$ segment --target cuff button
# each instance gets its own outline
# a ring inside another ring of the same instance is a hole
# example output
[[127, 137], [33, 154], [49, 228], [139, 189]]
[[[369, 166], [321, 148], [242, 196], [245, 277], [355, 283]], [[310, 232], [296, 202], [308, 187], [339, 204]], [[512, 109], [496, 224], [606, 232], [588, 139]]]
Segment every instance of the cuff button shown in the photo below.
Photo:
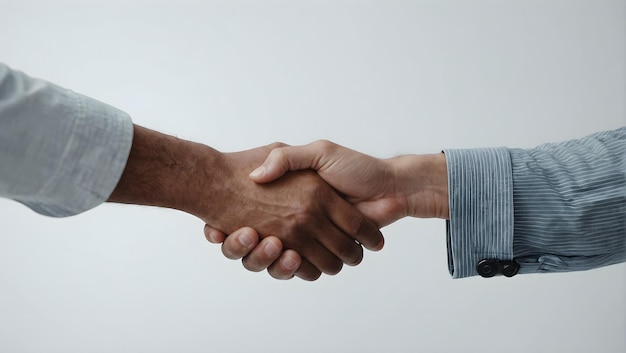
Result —
[[486, 278], [489, 278], [494, 276], [499, 272], [498, 265], [495, 261], [491, 260], [484, 259], [480, 261], [479, 261], [476, 267], [476, 269], [479, 275]]
[[517, 274], [520, 268], [519, 264], [515, 261], [509, 260], [502, 262], [502, 274], [507, 277], [511, 277]]

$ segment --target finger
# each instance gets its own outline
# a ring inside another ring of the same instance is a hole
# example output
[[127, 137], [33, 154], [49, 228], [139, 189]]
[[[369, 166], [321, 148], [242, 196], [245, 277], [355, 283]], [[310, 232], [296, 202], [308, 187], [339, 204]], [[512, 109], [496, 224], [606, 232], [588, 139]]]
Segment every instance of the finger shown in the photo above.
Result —
[[260, 237], [254, 229], [248, 227], [244, 227], [235, 231], [225, 239], [222, 245], [222, 251], [225, 256], [230, 259], [239, 259], [247, 255], [258, 245]]
[[[325, 274], [334, 275], [341, 271], [344, 262], [326, 246], [321, 243], [319, 239], [321, 237], [329, 238], [345, 236], [328, 222], [328, 226], [322, 226], [326, 222], [312, 221], [311, 224], [316, 224], [320, 226], [312, 230], [301, 229], [293, 236], [283, 239], [283, 247], [290, 249], [297, 249], [302, 258], [306, 259], [316, 268]], [[336, 230], [329, 230], [331, 226]]]
[[314, 281], [318, 279], [321, 275], [321, 273], [318, 269], [305, 259], [302, 259], [302, 263], [294, 275], [306, 281]]
[[204, 229], [205, 238], [211, 243], [217, 244], [221, 243], [225, 240], [226, 236], [224, 233], [216, 229], [211, 227], [207, 224], [205, 224]]
[[265, 183], [273, 181], [283, 176], [286, 172], [307, 169], [314, 169], [322, 154], [322, 150], [317, 148], [312, 144], [308, 144], [310, 145], [277, 148], [272, 150], [262, 165], [249, 174], [252, 180], [258, 183]]
[[[303, 260], [297, 252], [291, 249], [286, 249], [288, 250], [283, 251], [279, 258], [275, 261], [267, 268], [268, 272], [273, 278], [280, 279], [284, 280], [293, 278], [296, 273], [301, 266], [302, 262], [307, 260]], [[314, 276], [314, 271], [321, 274], [322, 273], [309, 263], [309, 265], [314, 270], [306, 274], [310, 277]]]
[[314, 257], [310, 257], [305, 256], [304, 259], [311, 263], [313, 267], [324, 273], [328, 275], [336, 275], [342, 270], [344, 262], [328, 250], [320, 245], [323, 250], [324, 254], [316, 253]]
[[384, 245], [384, 239], [382, 234], [376, 225], [346, 201], [337, 196], [336, 201], [330, 202], [327, 208], [328, 216], [336, 226], [348, 235], [357, 241], [369, 250], [378, 251], [382, 249]]
[[352, 266], [358, 265], [363, 260], [363, 249], [361, 245], [356, 242], [354, 238], [344, 232], [335, 225], [331, 223], [324, 224], [318, 221], [317, 240], [320, 244], [338, 258], [345, 264]]
[[261, 241], [252, 251], [243, 258], [242, 263], [244, 267], [250, 271], [258, 272], [266, 269], [280, 257], [283, 249], [281, 241], [276, 237], [272, 236], [268, 236]]

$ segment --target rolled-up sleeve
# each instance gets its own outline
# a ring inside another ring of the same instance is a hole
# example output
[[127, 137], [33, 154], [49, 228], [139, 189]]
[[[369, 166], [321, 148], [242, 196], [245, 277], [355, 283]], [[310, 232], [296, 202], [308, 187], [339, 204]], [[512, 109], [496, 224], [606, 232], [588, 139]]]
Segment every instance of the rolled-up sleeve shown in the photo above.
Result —
[[519, 273], [555, 272], [584, 270], [626, 261], [626, 179], [625, 175], [626, 127], [616, 130], [597, 133], [581, 139], [542, 145], [532, 149], [514, 149], [500, 148], [445, 151], [448, 168], [450, 219], [447, 223], [447, 237], [449, 270], [454, 278], [476, 275], [478, 262], [484, 259], [513, 260], [520, 266]]
[[129, 116], [116, 108], [42, 80], [33, 79], [0, 63], [0, 196], [21, 202], [40, 214], [57, 217], [70, 216], [86, 211], [104, 202], [110, 195], [117, 184], [125, 167], [132, 142], [133, 125]]

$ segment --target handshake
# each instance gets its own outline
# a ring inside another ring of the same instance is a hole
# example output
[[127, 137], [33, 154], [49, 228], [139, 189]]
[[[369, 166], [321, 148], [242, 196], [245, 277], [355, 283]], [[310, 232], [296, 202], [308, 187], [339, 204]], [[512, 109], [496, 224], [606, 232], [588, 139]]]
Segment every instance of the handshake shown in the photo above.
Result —
[[293, 147], [278, 143], [238, 153], [221, 153], [207, 146], [179, 139], [135, 125], [133, 143], [126, 168], [109, 201], [168, 207], [181, 210], [197, 216], [206, 223], [204, 232], [208, 242], [221, 243], [224, 256], [233, 259], [243, 258], [243, 266], [251, 271], [267, 270], [274, 278], [287, 279], [296, 276], [305, 280], [316, 280], [322, 273], [337, 274], [344, 264], [357, 266], [363, 258], [363, 247], [376, 251], [382, 249], [384, 240], [379, 228], [406, 216], [448, 219], [448, 194], [446, 160], [443, 154], [402, 156], [389, 159], [378, 159], [326, 141], [317, 141], [308, 145]]

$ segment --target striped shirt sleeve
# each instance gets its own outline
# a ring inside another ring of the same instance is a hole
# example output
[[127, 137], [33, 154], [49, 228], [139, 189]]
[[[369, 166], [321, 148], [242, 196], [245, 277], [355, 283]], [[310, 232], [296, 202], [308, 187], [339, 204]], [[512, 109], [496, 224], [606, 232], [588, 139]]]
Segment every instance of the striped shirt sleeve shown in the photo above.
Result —
[[483, 259], [515, 260], [520, 266], [519, 273], [551, 272], [584, 270], [626, 261], [626, 127], [617, 130], [602, 132], [577, 140], [542, 145], [532, 149], [518, 149], [496, 148], [460, 150], [445, 150], [448, 172], [450, 219], [447, 223], [448, 264], [453, 279], [477, 275], [476, 264]]

